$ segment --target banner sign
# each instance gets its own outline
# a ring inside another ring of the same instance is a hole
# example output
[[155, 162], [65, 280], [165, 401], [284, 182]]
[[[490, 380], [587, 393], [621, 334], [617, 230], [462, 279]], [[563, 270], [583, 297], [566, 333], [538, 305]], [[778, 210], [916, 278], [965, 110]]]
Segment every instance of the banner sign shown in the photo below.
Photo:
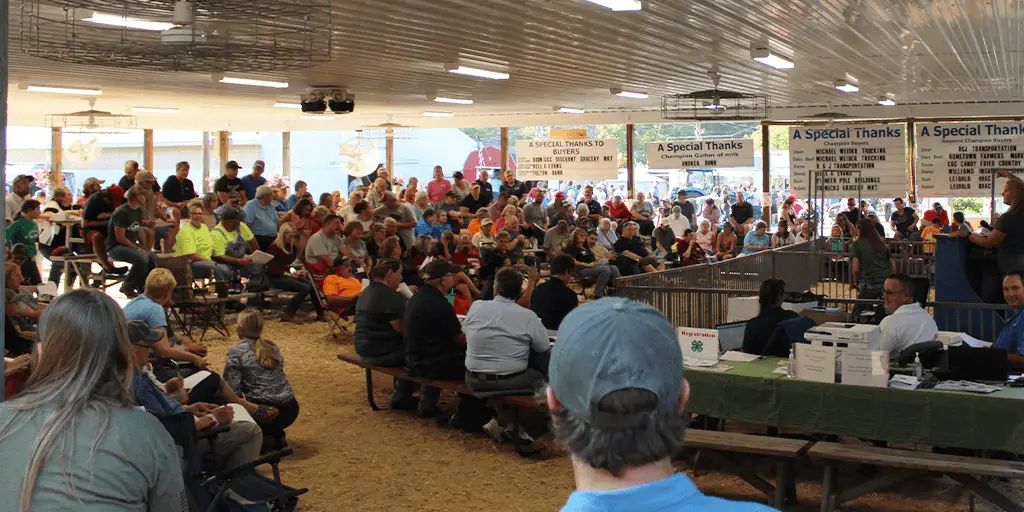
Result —
[[551, 129], [548, 134], [549, 139], [573, 140], [584, 139], [588, 139], [588, 133], [586, 129]]
[[905, 124], [862, 124], [852, 125], [790, 128], [790, 158], [791, 188], [798, 197], [805, 198], [811, 195], [809, 189], [813, 172], [820, 171], [814, 179], [816, 190], [813, 196], [829, 198], [862, 197], [903, 197], [907, 194], [906, 173], [907, 169]]
[[[1014, 122], [979, 122], [975, 123], [923, 123], [915, 125], [916, 133], [917, 163], [919, 192], [922, 197], [991, 197], [993, 184], [993, 170], [1004, 169], [1016, 172], [1024, 172], [1024, 123]], [[997, 179], [995, 194], [999, 196], [1006, 179]]]
[[618, 139], [591, 139], [589, 140], [521, 140], [516, 142], [517, 178], [524, 181], [545, 180], [618, 180]]
[[751, 167], [754, 163], [754, 148], [752, 139], [729, 139], [723, 140], [647, 142], [646, 146], [649, 168], [654, 169], [715, 168], [742, 167]]

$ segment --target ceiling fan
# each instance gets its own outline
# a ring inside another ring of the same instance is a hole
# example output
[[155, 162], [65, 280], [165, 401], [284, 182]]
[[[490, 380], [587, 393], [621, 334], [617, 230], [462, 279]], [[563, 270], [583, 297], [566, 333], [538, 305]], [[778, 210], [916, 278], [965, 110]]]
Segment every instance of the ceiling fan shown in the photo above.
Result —
[[95, 99], [89, 99], [89, 110], [60, 114], [50, 114], [46, 116], [46, 125], [51, 128], [60, 128], [69, 133], [123, 133], [136, 127], [136, 117], [131, 115], [116, 114], [95, 109]]

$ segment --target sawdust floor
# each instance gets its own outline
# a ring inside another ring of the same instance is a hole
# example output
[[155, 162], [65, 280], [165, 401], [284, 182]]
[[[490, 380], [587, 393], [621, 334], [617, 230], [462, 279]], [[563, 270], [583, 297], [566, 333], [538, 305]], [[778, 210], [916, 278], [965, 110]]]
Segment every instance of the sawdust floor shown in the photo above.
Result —
[[[506, 445], [498, 445], [482, 435], [465, 434], [404, 412], [371, 412], [366, 402], [363, 370], [335, 359], [338, 352], [352, 350], [350, 338], [338, 341], [328, 338], [327, 324], [311, 323], [300, 326], [268, 320], [267, 337], [280, 345], [286, 358], [286, 372], [301, 404], [300, 417], [288, 431], [288, 440], [295, 453], [281, 464], [283, 479], [290, 485], [309, 487], [309, 492], [300, 499], [300, 511], [556, 511], [573, 489], [572, 469], [566, 454], [547, 443], [549, 436], [544, 436], [547, 458], [536, 460], [520, 458]], [[843, 506], [843, 510], [914, 511], [944, 512], [967, 509], [961, 487], [946, 479], [921, 477], [885, 493], [869, 495]], [[695, 481], [705, 493], [731, 498], [765, 502], [765, 498], [737, 477], [704, 466]], [[821, 471], [811, 465], [798, 470], [799, 505], [792, 510], [819, 510]], [[238, 340], [216, 337], [207, 339], [213, 369], [222, 369], [225, 351]], [[378, 404], [386, 404], [387, 394], [378, 392]], [[759, 471], [770, 478], [769, 466], [761, 465]], [[851, 467], [844, 474], [856, 477], [856, 468]], [[544, 418], [537, 418], [531, 424], [543, 426]]]

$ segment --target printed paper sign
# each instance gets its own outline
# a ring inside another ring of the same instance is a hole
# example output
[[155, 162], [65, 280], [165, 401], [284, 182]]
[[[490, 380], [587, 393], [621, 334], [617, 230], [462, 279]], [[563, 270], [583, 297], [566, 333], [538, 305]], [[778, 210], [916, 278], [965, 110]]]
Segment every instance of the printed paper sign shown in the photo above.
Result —
[[654, 169], [715, 168], [744, 167], [752, 167], [754, 162], [753, 139], [730, 139], [723, 140], [650, 142], [646, 144], [649, 168]]
[[[922, 197], [991, 197], [993, 190], [993, 170], [1004, 169], [1024, 174], [1024, 122], [980, 122], [975, 123], [923, 123], [915, 125], [919, 192]], [[1006, 180], [1001, 178], [995, 180], [995, 196], [1000, 195]]]
[[719, 346], [719, 331], [716, 329], [706, 329], [683, 327], [677, 328], [677, 334], [684, 359], [693, 359], [703, 361], [718, 361], [720, 349]]
[[884, 388], [888, 386], [889, 374], [889, 351], [870, 351], [845, 348], [841, 356], [842, 364], [841, 383], [845, 384]]
[[543, 180], [618, 180], [618, 139], [590, 139], [588, 140], [521, 140], [516, 142], [517, 178], [524, 181]]
[[[835, 126], [790, 127], [790, 160], [791, 188], [798, 197], [838, 198], [855, 197], [904, 197], [907, 189], [906, 124], [863, 124]], [[812, 194], [809, 190], [813, 180], [816, 191]]]
[[836, 347], [814, 346], [804, 343], [794, 343], [796, 364], [795, 378], [811, 381], [830, 383], [835, 383], [836, 363]]

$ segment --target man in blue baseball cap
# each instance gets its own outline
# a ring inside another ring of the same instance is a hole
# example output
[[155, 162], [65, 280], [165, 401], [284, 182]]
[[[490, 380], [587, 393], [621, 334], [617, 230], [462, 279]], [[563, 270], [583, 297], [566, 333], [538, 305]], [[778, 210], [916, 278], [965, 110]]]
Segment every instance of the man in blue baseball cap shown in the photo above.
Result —
[[689, 394], [689, 387], [683, 376], [683, 360], [675, 330], [661, 313], [651, 307], [621, 298], [605, 298], [579, 307], [567, 315], [560, 326], [558, 339], [551, 353], [547, 401], [551, 411], [554, 437], [571, 451], [577, 489], [568, 499], [562, 512], [599, 510], [607, 512], [646, 510], [668, 510], [746, 512], [767, 512], [775, 510], [761, 504], [733, 502], [703, 495], [685, 474], [675, 474], [670, 458], [682, 445], [686, 424], [683, 409]]

